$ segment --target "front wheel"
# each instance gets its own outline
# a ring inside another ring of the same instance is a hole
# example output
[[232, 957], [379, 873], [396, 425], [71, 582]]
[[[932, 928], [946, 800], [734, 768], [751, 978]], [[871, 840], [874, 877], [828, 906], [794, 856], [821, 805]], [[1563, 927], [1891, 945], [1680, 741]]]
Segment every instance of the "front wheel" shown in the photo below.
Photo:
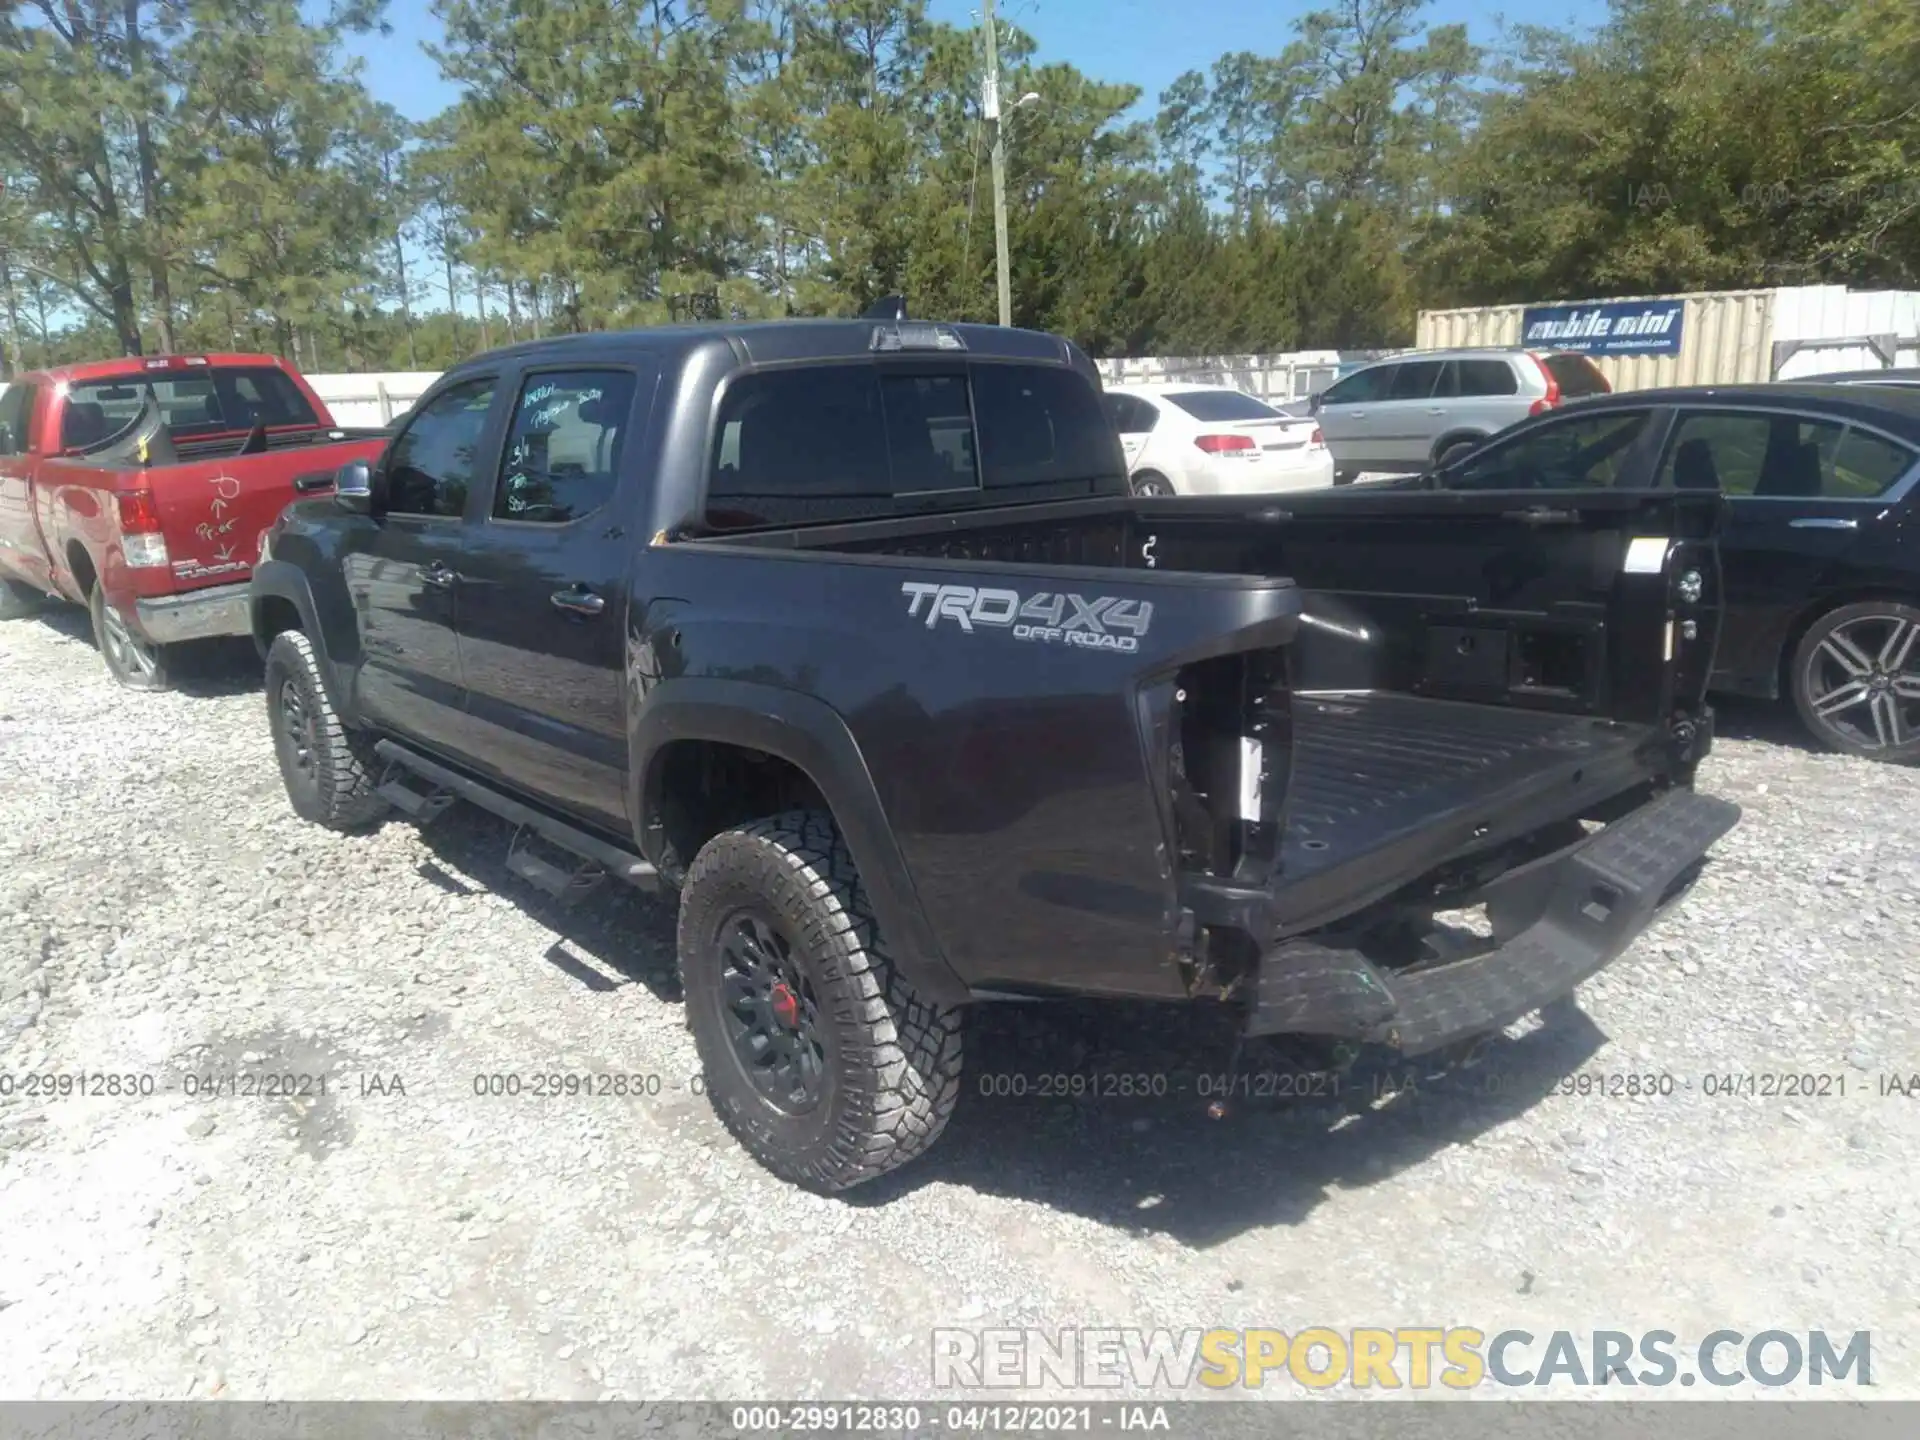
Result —
[[311, 639], [296, 630], [277, 634], [268, 651], [265, 673], [265, 692], [277, 759], [292, 808], [303, 818], [335, 830], [348, 831], [367, 826], [386, 812], [387, 804], [376, 794], [378, 767], [371, 738], [346, 726], [328, 694]]
[[1892, 600], [1872, 600], [1841, 607], [1817, 619], [1802, 638], [1792, 657], [1789, 686], [1798, 714], [1815, 737], [1834, 750], [1878, 760], [1905, 761], [1920, 759], [1920, 608]]
[[139, 691], [161, 691], [171, 688], [172, 681], [169, 649], [139, 635], [115, 606], [107, 600], [100, 582], [96, 580], [90, 593], [89, 608], [95, 641], [107, 670], [114, 680], [126, 688]]
[[960, 1013], [920, 996], [888, 955], [850, 854], [828, 814], [793, 812], [721, 832], [699, 851], [682, 886], [677, 944], [688, 1017], [715, 1112], [738, 1141], [771, 1172], [820, 1193], [834, 1193], [879, 1176], [923, 1154], [943, 1130], [957, 1101], [961, 1066]]

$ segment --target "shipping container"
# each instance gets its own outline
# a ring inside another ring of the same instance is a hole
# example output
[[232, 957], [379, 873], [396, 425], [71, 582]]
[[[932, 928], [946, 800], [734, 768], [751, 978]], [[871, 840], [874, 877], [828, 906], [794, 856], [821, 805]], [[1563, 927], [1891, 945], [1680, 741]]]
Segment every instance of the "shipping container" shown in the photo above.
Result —
[[[1422, 311], [1417, 324], [1417, 349], [1521, 345], [1523, 316], [1527, 310], [1608, 309], [1679, 304], [1680, 338], [1677, 354], [1589, 353], [1616, 391], [1679, 385], [1761, 382], [1808, 374], [1912, 364], [1920, 353], [1920, 292], [1852, 292], [1843, 286], [1809, 286], [1657, 296], [1631, 296]], [[1534, 348], [1556, 348], [1552, 341], [1534, 341]]]

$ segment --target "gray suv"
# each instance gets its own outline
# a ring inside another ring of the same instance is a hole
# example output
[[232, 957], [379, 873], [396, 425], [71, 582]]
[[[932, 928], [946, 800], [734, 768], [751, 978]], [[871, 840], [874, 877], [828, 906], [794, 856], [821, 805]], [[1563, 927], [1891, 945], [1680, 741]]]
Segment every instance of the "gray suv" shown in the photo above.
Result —
[[1588, 357], [1577, 353], [1486, 348], [1409, 354], [1370, 363], [1339, 379], [1318, 397], [1313, 408], [1335, 462], [1335, 484], [1347, 483], [1363, 472], [1400, 473], [1423, 470], [1461, 454], [1508, 425], [1574, 398], [1611, 392], [1610, 383]]

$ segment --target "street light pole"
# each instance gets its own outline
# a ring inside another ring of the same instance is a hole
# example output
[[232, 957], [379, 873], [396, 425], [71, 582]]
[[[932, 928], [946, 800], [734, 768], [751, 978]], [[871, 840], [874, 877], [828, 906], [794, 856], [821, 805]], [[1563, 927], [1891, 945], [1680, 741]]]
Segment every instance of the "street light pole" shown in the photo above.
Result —
[[983, 103], [984, 118], [992, 125], [991, 176], [993, 199], [998, 301], [998, 322], [1003, 328], [1011, 325], [1009, 246], [1006, 213], [1005, 178], [1005, 154], [999, 92], [999, 74], [993, 0], [982, 0], [986, 58]]

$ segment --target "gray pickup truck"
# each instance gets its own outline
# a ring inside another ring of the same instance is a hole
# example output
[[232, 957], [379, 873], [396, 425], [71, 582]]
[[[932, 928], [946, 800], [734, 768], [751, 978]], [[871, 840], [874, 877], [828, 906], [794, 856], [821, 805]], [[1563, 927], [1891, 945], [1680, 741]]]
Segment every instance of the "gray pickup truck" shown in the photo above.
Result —
[[[965, 1007], [1011, 996], [1098, 995], [1226, 1007], [1245, 1033], [1338, 1037], [1425, 1053], [1540, 1008], [1620, 953], [1691, 881], [1738, 811], [1690, 787], [1712, 730], [1703, 695], [1719, 613], [1714, 494], [1599, 492], [1559, 495], [1321, 492], [1263, 499], [1136, 498], [1087, 357], [1054, 336], [988, 327], [827, 321], [693, 326], [540, 341], [463, 361], [420, 400], [377, 462], [344, 467], [334, 496], [293, 505], [270, 534], [250, 592], [274, 738], [290, 801], [303, 817], [347, 830], [468, 800], [512, 821], [511, 869], [556, 895], [606, 877], [679, 892], [678, 947], [691, 1026], [717, 1113], [776, 1173], [821, 1190], [844, 1189], [913, 1158], [938, 1136], [957, 1098]], [[1484, 904], [1492, 934], [1466, 943], [1435, 916]]]

